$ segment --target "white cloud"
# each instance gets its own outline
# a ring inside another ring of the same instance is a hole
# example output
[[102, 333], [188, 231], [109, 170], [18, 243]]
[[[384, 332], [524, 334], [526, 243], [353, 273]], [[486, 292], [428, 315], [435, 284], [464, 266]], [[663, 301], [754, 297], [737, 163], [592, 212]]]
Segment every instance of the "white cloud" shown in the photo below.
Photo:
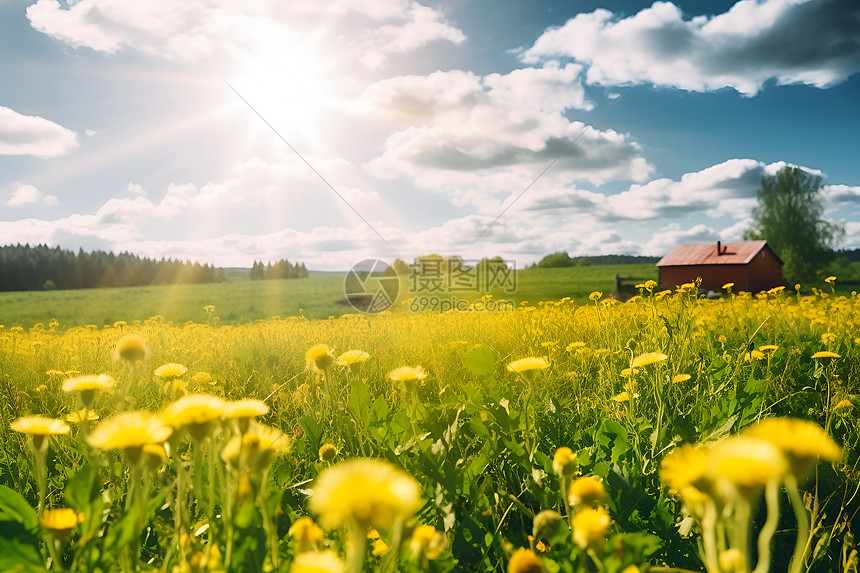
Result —
[[649, 254], [657, 256], [661, 256], [669, 252], [678, 245], [692, 243], [704, 243], [715, 242], [721, 238], [719, 233], [713, 229], [702, 224], [698, 224], [688, 229], [683, 229], [679, 224], [675, 223], [667, 226], [656, 233], [652, 237], [643, 248], [643, 252]]
[[581, 66], [570, 64], [563, 67], [548, 65], [542, 68], [517, 69], [505, 75], [493, 74], [482, 77], [466, 71], [438, 71], [426, 76], [401, 76], [379, 82], [367, 88], [360, 99], [365, 106], [394, 123], [409, 125], [386, 138], [384, 153], [365, 164], [370, 174], [382, 178], [411, 177], [418, 186], [450, 193], [460, 203], [479, 203], [488, 196], [508, 195], [514, 190], [521, 191], [574, 140], [579, 139], [555, 164], [547, 180], [586, 180], [595, 183], [618, 179], [645, 180], [654, 169], [641, 155], [641, 148], [630, 135], [608, 130], [591, 129], [581, 122], [568, 120], [563, 113], [570, 108], [591, 109], [580, 81]]
[[[751, 159], [731, 159], [696, 172], [685, 173], [678, 181], [667, 178], [656, 179], [641, 185], [636, 184], [619, 193], [608, 194], [573, 188], [553, 188], [539, 190], [524, 197], [520, 209], [539, 212], [544, 211], [563, 211], [586, 213], [602, 221], [674, 219], [700, 214], [715, 218], [728, 216], [736, 219], [748, 217], [750, 212], [757, 202], [757, 195], [763, 175], [773, 175], [788, 164], [784, 162], [765, 163]], [[821, 175], [820, 171], [803, 167], [807, 172]]]
[[84, 129], [86, 130], [84, 132], [86, 136], [91, 137], [97, 135], [98, 132], [96, 130], [90, 129]]
[[555, 58], [571, 58], [588, 65], [587, 80], [591, 84], [616, 85], [647, 83], [693, 91], [708, 91], [729, 87], [747, 96], [755, 95], [767, 81], [774, 80], [779, 84], [805, 84], [822, 88], [840, 83], [860, 70], [860, 19], [855, 0], [740, 0], [726, 13], [686, 19], [680, 8], [671, 2], [658, 2], [624, 19], [605, 9], [579, 14], [561, 27], [547, 30], [521, 57], [528, 64]]
[[55, 206], [59, 204], [57, 196], [52, 195], [43, 195], [41, 191], [35, 186], [27, 184], [19, 184], [7, 202], [7, 206], [20, 206], [30, 204], [40, 204], [48, 206]]
[[42, 117], [23, 115], [7, 107], [0, 106], [0, 155], [33, 155], [45, 158], [54, 157], [65, 154], [78, 145], [76, 133]]
[[86, 47], [100, 52], [113, 53], [128, 48], [172, 59], [193, 61], [208, 60], [217, 61], [224, 56], [234, 57], [253, 52], [256, 41], [278, 35], [287, 37], [307, 31], [309, 21], [324, 21], [329, 29], [323, 32], [342, 47], [341, 55], [352, 53], [358, 59], [374, 67], [384, 63], [389, 55], [408, 52], [439, 40], [457, 43], [465, 41], [463, 32], [447, 21], [443, 12], [411, 0], [307, 2], [297, 1], [278, 3], [255, 0], [240, 3], [227, 0], [190, 0], [178, 3], [171, 0], [149, 0], [145, 2], [117, 2], [113, 0], [82, 0], [65, 6], [56, 0], [40, 0], [27, 8], [27, 16], [34, 28], [75, 48]]

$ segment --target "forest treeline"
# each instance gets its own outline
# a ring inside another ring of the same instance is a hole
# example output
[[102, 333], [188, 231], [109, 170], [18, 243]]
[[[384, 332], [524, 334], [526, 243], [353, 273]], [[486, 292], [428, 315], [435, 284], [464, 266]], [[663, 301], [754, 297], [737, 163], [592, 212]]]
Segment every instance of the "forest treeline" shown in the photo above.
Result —
[[193, 284], [215, 282], [224, 280], [224, 271], [211, 265], [167, 259], [155, 260], [125, 252], [117, 254], [101, 251], [86, 252], [82, 250], [75, 252], [45, 245], [20, 245], [0, 246], [0, 291], [14, 291], [139, 286], [165, 284]]
[[293, 264], [284, 258], [274, 263], [269, 263], [264, 265], [261, 261], [254, 261], [248, 277], [252, 280], [277, 279], [306, 278], [310, 275], [304, 263], [299, 263]]

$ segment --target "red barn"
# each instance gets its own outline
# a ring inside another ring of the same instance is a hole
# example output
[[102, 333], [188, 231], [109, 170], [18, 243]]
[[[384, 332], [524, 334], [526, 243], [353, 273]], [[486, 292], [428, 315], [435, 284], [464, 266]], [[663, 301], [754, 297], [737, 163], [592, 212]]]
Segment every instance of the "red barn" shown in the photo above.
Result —
[[765, 241], [747, 241], [723, 244], [719, 241], [714, 244], [690, 244], [678, 246], [657, 263], [660, 285], [676, 286], [686, 283], [694, 282], [699, 276], [702, 280], [700, 287], [711, 290], [720, 290], [725, 283], [734, 283], [733, 291], [761, 292], [782, 284], [782, 261]]

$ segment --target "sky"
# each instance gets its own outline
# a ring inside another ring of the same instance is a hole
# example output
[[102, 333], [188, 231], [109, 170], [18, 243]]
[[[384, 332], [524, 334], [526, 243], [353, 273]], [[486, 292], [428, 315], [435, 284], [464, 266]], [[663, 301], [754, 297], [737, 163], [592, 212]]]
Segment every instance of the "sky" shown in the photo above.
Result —
[[316, 270], [344, 270], [365, 258], [407, 259], [424, 254], [460, 255], [467, 260], [499, 255], [521, 268], [549, 253], [663, 255], [678, 244], [741, 240], [750, 223], [761, 178], [792, 164], [821, 177], [825, 216], [846, 226], [842, 248], [860, 248], [860, 5], [854, 0], [631, 1], [369, 0], [230, 1], [226, 0], [0, 0], [0, 245], [24, 243], [120, 252], [247, 267], [254, 261], [299, 260]]

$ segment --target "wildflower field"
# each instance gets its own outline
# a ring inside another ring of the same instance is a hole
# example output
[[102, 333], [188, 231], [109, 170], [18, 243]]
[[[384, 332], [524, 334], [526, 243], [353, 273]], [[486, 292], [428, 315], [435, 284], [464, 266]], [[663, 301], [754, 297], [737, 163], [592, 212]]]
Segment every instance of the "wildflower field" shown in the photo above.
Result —
[[173, 324], [160, 318], [62, 330], [56, 322], [0, 329], [0, 391], [3, 397], [0, 461], [0, 571], [282, 571], [286, 572], [429, 571], [588, 572], [703, 571], [721, 573], [784, 571], [857, 571], [858, 445], [860, 298], [817, 290], [733, 294], [718, 300], [697, 299], [694, 287], [656, 293], [651, 281], [629, 302], [610, 301], [597, 292], [583, 299], [521, 305], [511, 312], [387, 313], [311, 321], [296, 317], [230, 325], [215, 320], [220, 308], [207, 308], [201, 323]]

